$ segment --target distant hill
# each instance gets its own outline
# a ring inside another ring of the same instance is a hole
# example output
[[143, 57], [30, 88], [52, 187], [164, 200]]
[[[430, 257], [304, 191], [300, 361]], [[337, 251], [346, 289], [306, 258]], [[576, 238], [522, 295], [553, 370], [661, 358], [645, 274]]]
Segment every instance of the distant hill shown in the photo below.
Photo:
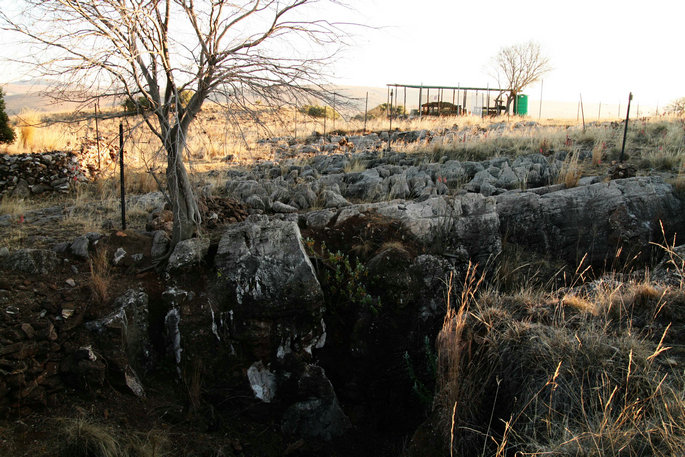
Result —
[[49, 83], [38, 80], [32, 80], [30, 81], [20, 81], [2, 85], [5, 95], [6, 110], [9, 115], [17, 114], [24, 109], [27, 109], [44, 112], [51, 112], [70, 111], [76, 108], [77, 104], [73, 103], [57, 102], [44, 94], [49, 88]]
[[[78, 108], [77, 103], [57, 102], [44, 94], [49, 90], [49, 82], [40, 80], [30, 80], [10, 83], [2, 86], [5, 92], [5, 99], [7, 111], [9, 115], [18, 114], [23, 108], [45, 112], [55, 112], [72, 111]], [[363, 114], [368, 93], [368, 109], [370, 110], [387, 101], [388, 96], [387, 87], [355, 86], [338, 86], [334, 89], [341, 97], [341, 106], [345, 97], [348, 109], [338, 105], [335, 109], [347, 115]], [[529, 99], [528, 113], [531, 118], [537, 119], [539, 115], [543, 118], [562, 118], [575, 119], [579, 115], [577, 102], [559, 102], [544, 100], [541, 113], [539, 107], [539, 100]], [[625, 106], [621, 107], [615, 104], [606, 104], [599, 107], [598, 104], [586, 103], [584, 108], [586, 121], [597, 120], [599, 115], [603, 119], [621, 118], [625, 116]], [[418, 108], [418, 90], [407, 90], [406, 97], [407, 112]], [[401, 89], [396, 92], [394, 104], [405, 105], [405, 91]], [[655, 107], [648, 106], [641, 106], [639, 116], [655, 114]], [[631, 117], [637, 117], [638, 105], [631, 108]], [[436, 98], [435, 94], [431, 93], [431, 99]], [[446, 100], [451, 101], [448, 94]], [[423, 97], [427, 97], [424, 91]]]

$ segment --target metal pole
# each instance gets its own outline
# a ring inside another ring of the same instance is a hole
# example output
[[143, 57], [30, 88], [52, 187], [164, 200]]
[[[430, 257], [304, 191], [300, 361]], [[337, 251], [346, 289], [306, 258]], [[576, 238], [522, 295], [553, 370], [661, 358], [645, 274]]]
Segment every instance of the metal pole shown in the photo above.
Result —
[[418, 106], [419, 112], [419, 118], [421, 121], [422, 115], [422, 88], [423, 90], [422, 85], [421, 86], [419, 89], [419, 108]]
[[389, 119], [389, 134], [392, 130], [392, 122], [393, 114], [392, 107], [394, 91], [392, 89], [390, 92], [390, 101], [391, 107]]
[[601, 118], [601, 109], [602, 103], [600, 102], [599, 101], [598, 117], [598, 122]]
[[94, 108], [95, 112], [95, 116], [96, 136], [96, 141], [98, 157], [98, 170], [102, 169], [101, 168], [101, 157], [100, 153], [99, 136], [98, 112], [98, 101], [96, 100]]
[[404, 95], [403, 100], [404, 105], [403, 107], [404, 113], [406, 116], [407, 112], [407, 103], [406, 105], [407, 89], [405, 85], [404, 90]]
[[366, 134], [367, 123], [368, 105], [368, 92], [366, 92], [365, 112], [364, 115], [364, 127], [363, 134]]
[[120, 143], [120, 181], [121, 203], [121, 210], [122, 230], [126, 230], [126, 217], [125, 213], [126, 211], [125, 194], [124, 153], [124, 144], [123, 127], [123, 123], [120, 123], [119, 129]]
[[427, 88], [427, 95], [426, 102], [429, 106], [428, 105], [428, 110], [427, 114], [430, 114], [430, 102], [431, 104], [430, 95], [430, 88]]
[[541, 119], [541, 115], [543, 96], [543, 90], [544, 80], [541, 80], [540, 100], [539, 105], [539, 114], [538, 118], [539, 120]]
[[390, 98], [390, 92], [391, 90], [389, 86], [388, 85], [386, 104], [386, 116], [390, 115], [389, 114]]
[[623, 137], [621, 153], [619, 158], [619, 162], [623, 163], [624, 157], [624, 153], [626, 141], [628, 127], [629, 119], [630, 107], [633, 96], [632, 92], [630, 92], [629, 95], [629, 99], [628, 104], [625, 124], [624, 129], [624, 137]]
[[333, 96], [333, 131], [335, 131], [336, 112], [335, 109], [336, 103], [336, 94], [334, 91]]
[[463, 102], [462, 111], [464, 115], [468, 114], [466, 110], [467, 102], [467, 91], [468, 90], [464, 89], [463, 98]]
[[580, 94], [580, 106], [582, 118], [583, 130], [584, 132], [586, 128], [585, 124], [584, 111], [583, 101], [582, 98], [582, 94]]
[[438, 100], [438, 112], [441, 116], [442, 112], [443, 94], [443, 89], [439, 89]]
[[620, 117], [621, 109], [621, 105], [619, 102], [618, 107], [618, 112], [617, 117], [621, 118]]

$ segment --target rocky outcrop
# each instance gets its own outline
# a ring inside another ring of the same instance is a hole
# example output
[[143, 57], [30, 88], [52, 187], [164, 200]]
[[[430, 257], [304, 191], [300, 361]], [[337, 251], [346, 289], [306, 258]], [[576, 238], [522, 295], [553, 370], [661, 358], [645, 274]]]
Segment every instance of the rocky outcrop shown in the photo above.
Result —
[[[328, 439], [341, 435], [349, 426], [349, 421], [338, 404], [333, 388], [321, 368], [311, 363], [313, 349], [320, 348], [326, 343], [326, 327], [323, 319], [324, 299], [322, 290], [311, 263], [304, 249], [299, 229], [296, 223], [253, 216], [244, 222], [230, 226], [224, 233], [219, 243], [215, 258], [216, 276], [210, 283], [211, 296], [212, 334], [223, 348], [228, 348], [236, 365], [245, 367], [245, 374], [255, 398], [263, 402], [284, 405], [283, 428], [285, 433], [300, 436]], [[179, 328], [181, 340], [187, 345], [193, 337], [182, 322]]]
[[497, 197], [497, 207], [502, 233], [509, 241], [529, 247], [543, 253], [551, 253], [575, 265], [587, 254], [586, 260], [591, 264], [600, 265], [614, 256], [618, 249], [622, 249], [623, 256], [628, 259], [641, 251], [648, 251], [650, 242], [664, 240], [660, 225], [662, 221], [667, 234], [682, 233], [685, 228], [685, 215], [683, 211], [683, 203], [674, 193], [673, 188], [659, 177], [640, 177], [599, 183], [567, 189], [557, 189], [546, 193], [531, 191], [505, 193]]
[[52, 272], [57, 266], [59, 261], [55, 252], [51, 250], [35, 249], [21, 249], [10, 252], [6, 249], [4, 253], [1, 249], [0, 252], [0, 268], [13, 271], [18, 271], [29, 274], [37, 274], [46, 275]]
[[352, 219], [362, 218], [367, 214], [373, 214], [380, 217], [399, 221], [410, 235], [427, 250], [458, 257], [464, 260], [471, 258], [478, 262], [483, 262], [501, 250], [501, 241], [499, 231], [499, 221], [494, 198], [472, 193], [464, 193], [454, 197], [436, 196], [420, 201], [395, 200], [387, 202], [353, 205], [337, 210], [321, 210], [308, 213], [301, 218], [305, 226], [317, 230], [321, 230], [328, 226], [339, 226]]

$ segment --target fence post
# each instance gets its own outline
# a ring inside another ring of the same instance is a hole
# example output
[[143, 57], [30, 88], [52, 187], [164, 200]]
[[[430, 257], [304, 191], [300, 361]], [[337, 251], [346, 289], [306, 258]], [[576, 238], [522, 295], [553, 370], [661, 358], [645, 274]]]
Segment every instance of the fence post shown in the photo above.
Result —
[[363, 132], [364, 136], [366, 134], [367, 124], [368, 104], [368, 92], [366, 92], [365, 112], [364, 115], [364, 128]]
[[123, 127], [123, 123], [120, 123], [119, 129], [120, 143], [120, 180], [121, 202], [121, 208], [122, 230], [126, 230], [126, 218], [125, 213], [126, 209], [125, 198], [124, 160], [124, 144]]
[[629, 95], [629, 99], [628, 104], [625, 124], [624, 129], [624, 137], [623, 137], [621, 153], [619, 158], [619, 162], [623, 163], [624, 159], [624, 153], [626, 141], [628, 126], [629, 120], [630, 106], [633, 96], [632, 92], [630, 92]]
[[98, 156], [98, 172], [101, 168], [101, 156], [100, 152], [99, 135], [98, 113], [98, 100], [96, 100], [94, 108], [95, 114], [96, 139], [97, 150]]

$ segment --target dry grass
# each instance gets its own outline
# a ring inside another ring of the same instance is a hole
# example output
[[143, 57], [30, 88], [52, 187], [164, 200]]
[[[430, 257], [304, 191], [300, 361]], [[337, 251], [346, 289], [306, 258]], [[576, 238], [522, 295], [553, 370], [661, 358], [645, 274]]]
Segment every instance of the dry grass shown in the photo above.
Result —
[[0, 200], [0, 215], [9, 215], [17, 217], [23, 215], [30, 207], [30, 203], [22, 198], [18, 198], [5, 195]]
[[[619, 281], [616, 275], [568, 288], [559, 299], [549, 292], [502, 294], [492, 289], [480, 290], [469, 268], [457, 312], [450, 304], [437, 343], [440, 366], [435, 407], [439, 414], [445, 447], [452, 456], [568, 456], [621, 457], [685, 455], [685, 377], [670, 353], [666, 341], [673, 341], [671, 322], [683, 322], [682, 306], [685, 301], [682, 275], [680, 285], [666, 286], [653, 283], [647, 273], [642, 280]], [[667, 258], [677, 272], [685, 264], [670, 243], [664, 242]]]
[[569, 153], [563, 163], [557, 179], [558, 183], [563, 184], [568, 188], [576, 187], [582, 175], [582, 171], [579, 162], [579, 151], [575, 150], [570, 155]]
[[115, 431], [111, 427], [99, 424], [93, 421], [82, 418], [76, 419], [61, 419], [57, 421], [59, 431], [55, 455], [59, 457], [162, 457], [169, 455], [167, 451], [168, 443], [165, 435], [161, 432], [154, 430], [145, 435], [132, 434], [125, 437]]
[[573, 309], [579, 312], [592, 314], [593, 315], [597, 315], [598, 311], [595, 304], [590, 301], [579, 296], [575, 294], [567, 294], [562, 298], [561, 303], [564, 307], [574, 308]]
[[90, 287], [91, 293], [95, 301], [100, 304], [105, 303], [110, 299], [109, 292], [112, 280], [111, 273], [111, 265], [108, 257], [108, 253], [106, 249], [98, 249], [95, 253], [89, 260], [90, 274]]
[[55, 124], [45, 120], [43, 116], [39, 112], [31, 110], [25, 110], [13, 117], [12, 120], [19, 132], [17, 139], [14, 144], [5, 146], [4, 153], [17, 154], [31, 152], [60, 151], [77, 149], [79, 146], [79, 140], [78, 129], [74, 126], [67, 124]]

